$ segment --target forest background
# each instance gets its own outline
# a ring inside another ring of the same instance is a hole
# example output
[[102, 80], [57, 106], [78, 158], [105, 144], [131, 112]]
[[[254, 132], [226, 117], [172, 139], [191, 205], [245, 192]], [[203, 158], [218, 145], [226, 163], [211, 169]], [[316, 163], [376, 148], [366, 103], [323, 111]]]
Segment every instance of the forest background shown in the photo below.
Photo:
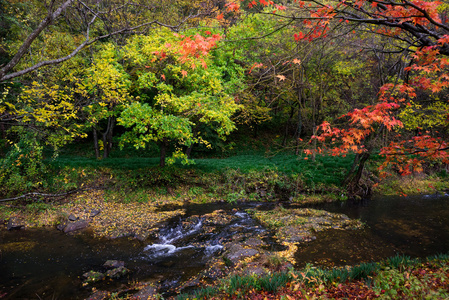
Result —
[[1, 1], [0, 64], [0, 100], [1, 154], [0, 195], [7, 200], [37, 200], [45, 203], [49, 198], [85, 189], [102, 188], [138, 201], [153, 201], [139, 189], [148, 188], [157, 194], [185, 196], [196, 201], [277, 199], [302, 202], [310, 199], [333, 200], [368, 195], [381, 182], [382, 192], [418, 193], [444, 189], [447, 183], [448, 163], [448, 134], [447, 65], [448, 43], [447, 4], [439, 1], [309, 1], [108, 1]]
[[[402, 0], [355, 0], [325, 1], [139, 0], [0, 0], [0, 222], [10, 228], [58, 226], [77, 215], [100, 220], [89, 224], [98, 236], [114, 238], [122, 236], [146, 238], [149, 228], [155, 228], [171, 217], [180, 214], [180, 207], [190, 203], [268, 201], [300, 205], [365, 197], [373, 193], [428, 194], [448, 190], [449, 140], [448, 66], [449, 44], [448, 4], [444, 1]], [[421, 295], [421, 285], [411, 279], [433, 273], [437, 279], [422, 280], [426, 295], [435, 295], [434, 286], [447, 297], [447, 255], [423, 264], [402, 257], [392, 258], [384, 271], [375, 263], [328, 271], [313, 269], [302, 272], [274, 273], [267, 277], [231, 276], [219, 290], [204, 289], [201, 293], [223, 293], [232, 298], [237, 290], [256, 298], [282, 299], [314, 295], [341, 298], [350, 294], [367, 298], [386, 294], [399, 298]], [[370, 290], [375, 271], [380, 274], [378, 290]], [[289, 290], [277, 295], [270, 293], [286, 284]], [[351, 279], [368, 279], [369, 287]], [[276, 259], [271, 265], [280, 267], [285, 261]], [[315, 284], [310, 292], [306, 287], [307, 280]], [[276, 211], [285, 212], [279, 204]]]

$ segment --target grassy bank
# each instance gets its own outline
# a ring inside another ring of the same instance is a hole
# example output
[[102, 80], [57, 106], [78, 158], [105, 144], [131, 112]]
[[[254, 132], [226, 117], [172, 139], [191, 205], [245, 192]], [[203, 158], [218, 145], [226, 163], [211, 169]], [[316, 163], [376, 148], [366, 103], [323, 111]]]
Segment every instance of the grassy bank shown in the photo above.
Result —
[[[14, 201], [1, 202], [0, 221], [6, 222], [12, 217], [25, 220], [29, 227], [46, 226], [55, 226], [75, 212], [102, 208], [115, 217], [105, 224], [126, 221], [120, 215], [130, 215], [129, 211], [142, 212], [153, 215], [158, 207], [168, 205], [179, 207], [186, 203], [207, 203], [221, 201], [232, 203], [251, 201], [277, 202], [284, 201], [300, 204], [305, 204], [346, 200], [347, 197], [342, 183], [354, 157], [341, 157], [317, 156], [315, 161], [284, 153], [269, 156], [259, 152], [241, 152], [229, 157], [196, 159], [193, 165], [176, 164], [162, 168], [158, 167], [158, 158], [132, 156], [127, 152], [102, 160], [76, 155], [73, 151], [69, 153], [62, 153], [57, 159], [45, 161], [46, 172], [39, 177], [40, 183], [38, 190], [32, 190], [46, 193], [63, 194], [58, 197], [38, 196], [24, 197]], [[380, 182], [376, 188], [377, 192], [387, 194], [414, 194], [425, 193], [429, 194], [446, 189], [449, 181], [447, 173], [442, 172], [431, 176], [422, 175], [404, 178], [392, 177]], [[370, 180], [375, 181], [375, 159], [369, 173]], [[64, 195], [68, 191], [77, 191], [76, 193]], [[92, 199], [96, 199], [98, 204], [93, 205]], [[20, 195], [16, 193], [10, 196]]]
[[194, 299], [343, 299], [447, 299], [449, 295], [449, 255], [438, 255], [421, 260], [403, 256], [397, 256], [378, 263], [366, 263], [350, 267], [327, 269], [320, 268], [309, 265], [301, 270], [291, 270], [287, 272], [275, 273], [259, 276], [255, 275], [239, 276], [234, 275], [223, 280], [216, 285], [199, 289], [191, 293], [178, 295], [175, 299], [179, 300]]

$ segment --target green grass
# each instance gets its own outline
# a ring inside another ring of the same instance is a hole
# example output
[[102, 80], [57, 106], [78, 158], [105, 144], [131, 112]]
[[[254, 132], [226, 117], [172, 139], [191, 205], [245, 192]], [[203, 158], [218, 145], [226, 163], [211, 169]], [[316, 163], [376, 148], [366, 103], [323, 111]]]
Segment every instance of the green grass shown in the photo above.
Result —
[[[308, 186], [312, 187], [321, 184], [339, 186], [341, 183], [352, 161], [352, 157], [332, 157], [318, 156], [315, 162], [303, 159], [294, 155], [280, 154], [270, 157], [254, 154], [248, 154], [246, 155], [239, 155], [227, 158], [217, 159], [196, 159], [194, 164], [189, 166], [184, 166], [180, 164], [175, 164], [171, 169], [192, 170], [207, 173], [225, 172], [228, 169], [237, 170], [243, 174], [245, 174], [256, 171], [261, 172], [274, 171], [280, 174], [291, 175], [300, 175]], [[158, 167], [159, 162], [159, 158], [155, 157], [149, 157], [111, 158], [100, 160], [94, 158], [90, 158], [75, 156], [60, 156], [54, 160], [46, 161], [56, 168], [68, 167], [83, 168], [81, 167], [102, 168], [109, 168], [119, 170], [131, 170]]]
[[[443, 290], [431, 291], [427, 281], [429, 277], [423, 272], [427, 271], [429, 276], [433, 275], [432, 266], [442, 267], [440, 276], [443, 283], [447, 280], [447, 273], [449, 254], [441, 254], [423, 259], [413, 259], [407, 256], [399, 255], [387, 259], [378, 263], [364, 263], [350, 267], [340, 267], [328, 269], [317, 267], [309, 264], [303, 269], [269, 274], [261, 276], [253, 275], [232, 275], [227, 278], [223, 279], [212, 287], [201, 288], [189, 294], [185, 293], [178, 296], [177, 299], [207, 299], [212, 297], [221, 298], [243, 297], [250, 291], [262, 291], [273, 293], [286, 286], [290, 282], [294, 282], [304, 284], [304, 288], [309, 290], [312, 296], [315, 292], [330, 286], [339, 286], [355, 281], [362, 281], [374, 290], [377, 294], [387, 296], [387, 299], [396, 299], [404, 295], [411, 299], [418, 295], [426, 296], [433, 295], [438, 296], [436, 299], [444, 299], [440, 297], [448, 294]], [[421, 280], [412, 274], [425, 274]]]

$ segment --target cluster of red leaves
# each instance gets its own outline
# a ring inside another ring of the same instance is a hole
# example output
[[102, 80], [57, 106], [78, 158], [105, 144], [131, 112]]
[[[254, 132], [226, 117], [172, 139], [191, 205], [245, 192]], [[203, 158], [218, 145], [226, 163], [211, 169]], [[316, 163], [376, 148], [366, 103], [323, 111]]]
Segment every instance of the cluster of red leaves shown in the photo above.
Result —
[[[431, 91], [433, 93], [439, 92], [444, 88], [449, 87], [449, 75], [447, 71], [449, 64], [449, 58], [441, 56], [437, 46], [433, 46], [431, 47], [425, 47], [419, 50], [414, 53], [414, 59], [416, 63], [405, 69], [408, 71], [412, 70], [417, 71], [418, 75], [414, 77], [411, 83], [418, 88]], [[448, 34], [438, 41], [440, 45], [447, 44], [449, 39]]]
[[[217, 42], [221, 39], [221, 36], [217, 34], [211, 35], [213, 36], [204, 37], [198, 34], [194, 36], [190, 36], [186, 37], [181, 35], [180, 49], [179, 52], [181, 55], [180, 62], [185, 63], [191, 61], [191, 57], [198, 58], [201, 62], [203, 67], [207, 68], [206, 62], [203, 57], [207, 56], [210, 50], [215, 47]], [[191, 66], [194, 70], [196, 66], [193, 62]]]
[[[349, 123], [351, 127], [341, 129], [333, 126], [328, 122], [323, 122], [318, 128], [320, 134], [312, 137], [320, 142], [325, 149], [330, 149], [331, 155], [344, 155], [350, 152], [361, 153], [367, 151], [363, 142], [366, 138], [377, 130], [380, 126], [384, 126], [390, 130], [397, 127], [402, 127], [402, 123], [394, 117], [394, 111], [400, 107], [398, 104], [389, 102], [381, 102], [374, 105], [368, 106], [362, 109], [356, 109], [340, 117], [349, 119]], [[311, 150], [306, 150], [305, 154], [311, 154]], [[325, 144], [330, 140], [330, 145]], [[318, 152], [321, 152], [321, 148], [318, 148]]]
[[[397, 110], [408, 104], [408, 100], [416, 97], [417, 89], [428, 90], [433, 93], [439, 92], [444, 88], [449, 87], [449, 75], [445, 72], [449, 64], [449, 59], [440, 57], [438, 49], [434, 47], [426, 47], [414, 53], [415, 64], [407, 68], [408, 71], [413, 70], [421, 73], [414, 77], [409, 84], [386, 84], [380, 88], [378, 103], [361, 109], [356, 109], [341, 117], [349, 119], [349, 128], [343, 129], [336, 128], [325, 122], [318, 127], [320, 134], [312, 137], [322, 143], [322, 147], [329, 150], [334, 155], [343, 155], [349, 152], [360, 153], [366, 151], [364, 143], [367, 137], [374, 134], [382, 125], [396, 136], [397, 140], [402, 139], [395, 129], [403, 127], [401, 122], [393, 116]], [[383, 177], [391, 174], [384, 172], [387, 166], [393, 166], [401, 175], [409, 175], [414, 171], [418, 172], [422, 171], [422, 163], [426, 160], [438, 161], [446, 164], [449, 163], [449, 144], [440, 138], [431, 136], [429, 132], [399, 142], [395, 141], [388, 146], [382, 148], [380, 154], [385, 156], [385, 160], [379, 168]], [[449, 123], [449, 111], [447, 111], [447, 119]], [[306, 154], [310, 154], [311, 150], [305, 150]], [[330, 145], [325, 144], [329, 140], [331, 141]], [[319, 147], [318, 152], [323, 151]], [[449, 36], [444, 38], [449, 40]]]
[[422, 164], [423, 160], [439, 161], [446, 164], [449, 164], [449, 143], [439, 138], [425, 134], [423, 135], [415, 136], [411, 139], [398, 142], [391, 142], [389, 146], [382, 148], [380, 154], [385, 156], [385, 159], [379, 168], [381, 176], [384, 177], [391, 174], [384, 172], [387, 166], [395, 166], [398, 172], [403, 175], [408, 175], [414, 172], [422, 172]]
[[449, 282], [446, 278], [449, 276], [449, 272], [447, 268], [447, 262], [445, 266], [435, 265], [429, 261], [420, 268], [411, 271], [411, 274], [417, 277], [421, 282], [425, 282], [428, 289], [433, 291], [440, 289], [444, 290], [449, 291]]
[[[333, 126], [328, 122], [323, 122], [318, 128], [319, 134], [311, 138], [321, 142], [321, 146], [314, 151], [321, 153], [324, 149], [328, 151], [333, 155], [344, 155], [350, 152], [357, 153], [366, 152], [365, 142], [368, 137], [376, 133], [379, 128], [384, 127], [397, 136], [397, 140], [401, 139], [400, 134], [393, 130], [403, 126], [401, 121], [394, 116], [396, 110], [400, 109], [401, 105], [395, 102], [382, 101], [374, 105], [368, 106], [362, 109], [356, 109], [342, 116], [341, 118], [349, 118], [349, 128], [345, 128], [341, 129]], [[380, 175], [384, 177], [392, 174], [385, 172], [387, 166], [393, 167], [402, 175], [408, 175], [414, 172], [422, 172], [422, 163], [427, 160], [436, 161], [449, 164], [449, 143], [438, 137], [432, 137], [428, 131], [426, 134], [420, 134], [401, 141], [393, 141], [389, 145], [381, 149], [380, 154], [385, 156], [385, 161], [379, 166]], [[394, 96], [390, 93], [388, 97], [386, 92], [383, 92], [381, 100], [394, 100], [398, 102], [405, 102], [404, 98]], [[414, 94], [415, 90], [404, 84], [396, 87], [403, 93]], [[311, 154], [313, 150], [305, 150], [305, 154]], [[383, 88], [389, 89], [388, 84]]]

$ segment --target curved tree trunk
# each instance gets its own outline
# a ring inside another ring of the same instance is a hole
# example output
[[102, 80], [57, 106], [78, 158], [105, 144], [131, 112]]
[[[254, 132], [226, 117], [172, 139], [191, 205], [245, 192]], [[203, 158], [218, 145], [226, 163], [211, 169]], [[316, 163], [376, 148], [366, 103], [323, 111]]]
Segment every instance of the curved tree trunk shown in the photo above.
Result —
[[187, 148], [185, 153], [188, 159], [192, 158], [191, 157], [191, 155], [194, 145], [194, 143], [193, 143]]
[[361, 154], [356, 154], [353, 164], [344, 181], [344, 185], [345, 185], [350, 196], [361, 195], [365, 195], [369, 194], [370, 189], [366, 189], [364, 190], [360, 184], [360, 180], [362, 176], [365, 166], [366, 161], [370, 158], [370, 152], [366, 152]]

